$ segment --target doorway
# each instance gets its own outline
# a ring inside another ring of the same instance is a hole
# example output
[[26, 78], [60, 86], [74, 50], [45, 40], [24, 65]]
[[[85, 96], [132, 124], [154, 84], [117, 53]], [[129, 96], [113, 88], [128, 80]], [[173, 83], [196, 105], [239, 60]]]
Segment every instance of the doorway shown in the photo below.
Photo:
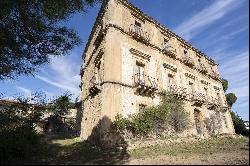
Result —
[[202, 134], [203, 136], [203, 130], [201, 118], [201, 111], [200, 111], [197, 109], [195, 109], [194, 112], [195, 128], [196, 127], [197, 134], [201, 136]]

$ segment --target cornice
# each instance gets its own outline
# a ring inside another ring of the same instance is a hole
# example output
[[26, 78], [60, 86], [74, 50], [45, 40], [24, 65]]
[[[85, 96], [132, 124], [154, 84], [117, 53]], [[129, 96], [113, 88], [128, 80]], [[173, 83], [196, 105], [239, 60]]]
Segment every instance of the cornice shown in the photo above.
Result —
[[151, 57], [151, 56], [141, 52], [142, 51], [137, 50], [133, 48], [132, 49], [131, 47], [130, 52], [135, 55], [140, 57], [149, 61]]
[[[217, 65], [214, 60], [208, 57], [203, 53], [196, 48], [195, 48], [190, 44], [173, 32], [156, 21], [151, 17], [142, 12], [140, 9], [134, 6], [129, 2], [126, 0], [116, 0], [116, 2], [120, 2], [121, 3], [125, 6], [141, 15], [143, 18], [153, 23], [159, 28], [160, 28], [161, 32], [168, 35], [169, 36], [175, 37], [183, 44], [192, 49], [196, 52], [198, 56], [202, 56], [206, 58], [210, 64]], [[107, 5], [109, 1], [110, 0], [103, 0], [103, 2], [93, 27], [89, 37], [84, 51], [82, 57], [85, 63], [85, 56], [88, 49], [91, 41], [95, 33], [96, 29], [100, 24], [104, 14], [106, 10]], [[108, 32], [106, 31], [111, 27], [115, 28], [126, 34], [132, 36], [122, 28], [116, 25], [112, 24], [108, 24], [104, 29], [104, 32]], [[157, 46], [150, 43], [147, 45], [149, 46], [160, 51], [161, 53], [161, 48], [160, 48]], [[83, 67], [82, 72], [88, 65], [91, 59], [91, 57], [90, 57], [84, 68]], [[178, 60], [182, 63], [180, 59], [179, 58], [175, 59]], [[217, 81], [221, 82], [220, 80]]]
[[[105, 28], [104, 30], [106, 33], [109, 28], [114, 28], [122, 32], [123, 33], [132, 37], [132, 35], [128, 32], [124, 30], [124, 29], [117, 25], [112, 24], [108, 24]], [[149, 43], [147, 45], [151, 47], [153, 48], [151, 49], [155, 49], [157, 50], [161, 53], [162, 53], [162, 49], [159, 47], [153, 44]], [[176, 58], [177, 62], [178, 61], [184, 65], [185, 65], [183, 61], [179, 58]], [[192, 69], [196, 71], [198, 71], [198, 70], [197, 68], [193, 68], [189, 67], [191, 69]], [[212, 78], [213, 79], [213, 78], [206, 74], [202, 74], [208, 77], [209, 78]], [[221, 82], [222, 81], [218, 80], [214, 79], [214, 80]], [[132, 39], [136, 40], [138, 39], [134, 38]]]
[[86, 45], [82, 56], [82, 59], [85, 60], [85, 56], [88, 49], [91, 41], [95, 33], [96, 29], [98, 26], [99, 24], [100, 26], [101, 19], [102, 19], [105, 12], [105, 9], [109, 1], [110, 0], [103, 0], [102, 5], [96, 18], [94, 25], [92, 29]]
[[167, 28], [163, 25], [161, 24], [153, 18], [149, 16], [143, 12], [138, 8], [136, 7], [131, 3], [126, 0], [117, 0], [117, 2], [119, 2], [133, 11], [133, 13], [136, 12], [140, 15], [140, 17], [154, 24], [159, 28], [160, 28], [161, 32], [164, 33], [168, 34], [168, 36], [172, 36], [179, 40], [182, 44], [196, 52], [197, 54], [201, 55], [207, 59], [211, 63], [215, 65], [219, 65], [214, 60], [206, 55], [201, 51], [194, 47], [189, 43], [175, 33], [171, 31], [171, 30]]

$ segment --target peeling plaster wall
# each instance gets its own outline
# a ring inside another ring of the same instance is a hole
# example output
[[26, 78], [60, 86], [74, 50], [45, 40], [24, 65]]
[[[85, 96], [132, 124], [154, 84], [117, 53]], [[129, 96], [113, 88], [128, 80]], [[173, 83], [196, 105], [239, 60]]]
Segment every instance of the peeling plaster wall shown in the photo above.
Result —
[[[173, 74], [177, 85], [182, 87], [187, 88], [189, 81], [193, 82], [195, 91], [205, 93], [204, 88], [208, 88], [208, 98], [214, 97], [218, 97], [216, 93], [215, 86], [219, 89], [219, 95], [224, 106], [226, 101], [221, 82], [201, 73], [194, 68], [191, 68], [182, 62], [183, 52], [183, 43], [177, 36], [170, 36], [169, 44], [176, 49], [176, 60], [162, 52], [163, 42], [163, 38], [170, 34], [164, 31], [151, 21], [149, 21], [140, 13], [123, 4], [118, 0], [109, 0], [102, 19], [93, 34], [92, 38], [85, 54], [85, 63], [90, 60], [84, 71], [82, 78], [81, 100], [83, 101], [83, 108], [82, 129], [81, 137], [86, 138], [90, 135], [93, 128], [102, 117], [108, 117], [112, 122], [117, 114], [121, 114], [125, 117], [139, 112], [139, 104], [143, 104], [149, 106], [155, 106], [160, 104], [160, 98], [157, 93], [168, 89], [168, 81], [167, 77], [169, 73]], [[153, 97], [139, 95], [135, 93], [136, 89], [134, 86], [134, 77], [137, 60], [145, 65], [145, 74], [155, 79], [159, 89]], [[104, 52], [102, 59], [101, 74], [103, 78], [103, 82], [100, 86], [101, 92], [93, 98], [89, 98], [89, 82], [94, 72], [94, 60], [101, 48]], [[215, 112], [207, 109], [205, 105], [196, 108], [191, 101], [187, 100], [185, 103], [185, 109], [190, 115], [192, 127], [184, 134], [196, 134], [197, 132], [194, 123], [194, 109], [197, 108], [202, 112], [202, 119], [209, 117]], [[140, 41], [131, 35], [130, 26], [135, 23], [135, 20], [141, 22], [143, 30], [149, 35], [150, 39], [149, 43]], [[219, 113], [226, 118], [227, 123], [222, 123], [221, 133], [234, 133], [233, 123], [229, 111]], [[94, 43], [101, 29], [106, 32], [99, 48], [95, 48]], [[198, 53], [192, 49], [188, 49], [188, 53], [193, 60], [196, 67], [198, 63]], [[202, 56], [200, 61], [206, 66], [210, 66], [212, 62], [208, 61], [208, 59]], [[176, 72], [163, 67], [163, 62], [177, 68]], [[187, 77], [186, 73], [193, 75], [194, 79]], [[208, 85], [201, 84], [201, 80], [208, 82]], [[137, 51], [140, 55], [135, 55], [131, 49]], [[213, 68], [217, 73], [217, 64], [214, 64]]]

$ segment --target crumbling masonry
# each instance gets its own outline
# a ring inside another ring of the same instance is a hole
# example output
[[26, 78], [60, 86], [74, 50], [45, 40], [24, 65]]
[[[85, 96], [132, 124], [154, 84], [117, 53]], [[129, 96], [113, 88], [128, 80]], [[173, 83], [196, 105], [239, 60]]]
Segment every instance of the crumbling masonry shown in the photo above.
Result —
[[[185, 110], [190, 113], [193, 126], [187, 133], [197, 135], [204, 136], [208, 135], [213, 129], [211, 123], [207, 123], [207, 119], [214, 117], [220, 118], [220, 127], [217, 133], [234, 134], [234, 128], [220, 78], [218, 72], [218, 65], [210, 58], [177, 35], [154, 20], [125, 0], [106, 0], [103, 3], [91, 33], [83, 55], [84, 66], [81, 70], [81, 95], [82, 107], [81, 138], [86, 139], [93, 135], [97, 125], [103, 132], [98, 135], [103, 138], [107, 128], [116, 115], [120, 114], [125, 117], [143, 110], [144, 106], [151, 106], [160, 104], [160, 93], [165, 90], [170, 91], [182, 97], [185, 101]], [[108, 122], [102, 121], [104, 117], [110, 121]]]

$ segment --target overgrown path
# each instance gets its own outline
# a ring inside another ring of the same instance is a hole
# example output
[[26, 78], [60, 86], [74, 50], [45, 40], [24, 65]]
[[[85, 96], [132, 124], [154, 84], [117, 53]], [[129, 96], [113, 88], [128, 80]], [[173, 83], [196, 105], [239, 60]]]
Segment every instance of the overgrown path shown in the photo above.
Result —
[[50, 135], [43, 137], [41, 143], [31, 150], [31, 155], [25, 160], [13, 161], [14, 163], [23, 164], [149, 164], [147, 165], [156, 164], [214, 164], [234, 164], [249, 165], [249, 138], [245, 137], [227, 138], [215, 138], [207, 140], [202, 140], [195, 143], [177, 143], [169, 145], [153, 145], [141, 148], [136, 148], [130, 151], [116, 150], [103, 150], [97, 147], [92, 146], [88, 143], [80, 141], [80, 138], [67, 137], [60, 135]]

